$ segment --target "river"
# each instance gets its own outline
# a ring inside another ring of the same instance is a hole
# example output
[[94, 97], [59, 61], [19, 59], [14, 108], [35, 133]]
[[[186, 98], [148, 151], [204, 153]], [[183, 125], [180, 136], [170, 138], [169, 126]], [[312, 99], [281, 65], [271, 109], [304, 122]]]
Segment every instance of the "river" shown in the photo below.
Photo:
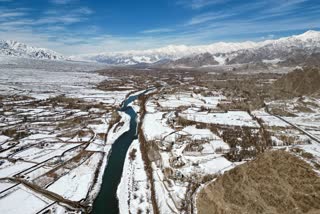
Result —
[[[101, 188], [99, 193], [93, 204], [92, 211], [93, 214], [119, 214], [119, 205], [117, 197], [117, 188], [120, 182], [122, 174], [124, 162], [125, 160], [127, 151], [133, 140], [137, 138], [137, 123], [136, 121], [137, 115], [133, 108], [128, 105], [136, 99], [139, 95], [138, 95], [128, 97], [123, 103], [123, 107], [119, 110], [126, 113], [131, 117], [130, 122], [130, 129], [119, 137], [114, 143], [112, 147], [111, 153], [108, 159], [107, 166], [104, 173]], [[146, 93], [147, 91], [140, 94], [140, 95]]]

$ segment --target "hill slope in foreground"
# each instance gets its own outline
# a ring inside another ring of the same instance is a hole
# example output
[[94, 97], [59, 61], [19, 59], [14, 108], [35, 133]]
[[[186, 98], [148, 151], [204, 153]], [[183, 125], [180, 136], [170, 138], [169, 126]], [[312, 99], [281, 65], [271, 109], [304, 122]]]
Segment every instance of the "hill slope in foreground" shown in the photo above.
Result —
[[320, 205], [320, 179], [308, 164], [296, 157], [284, 151], [267, 152], [258, 157], [256, 160], [240, 166], [233, 169], [221, 176], [215, 181], [207, 186], [198, 194], [197, 201], [198, 214], [211, 213], [219, 214], [224, 213], [232, 214], [245, 213], [305, 213], [314, 214], [319, 213]]

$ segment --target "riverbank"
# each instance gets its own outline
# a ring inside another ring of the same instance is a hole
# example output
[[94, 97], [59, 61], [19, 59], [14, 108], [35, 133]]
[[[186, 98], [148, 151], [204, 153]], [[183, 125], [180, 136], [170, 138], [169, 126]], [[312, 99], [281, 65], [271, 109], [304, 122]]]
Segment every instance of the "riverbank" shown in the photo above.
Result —
[[[134, 93], [133, 95], [129, 96], [122, 102], [122, 106], [119, 110], [119, 114], [120, 114], [122, 118], [130, 118], [129, 128], [127, 123], [119, 122], [112, 127], [109, 131], [107, 139], [107, 144], [112, 144], [111, 150], [109, 152], [107, 164], [103, 177], [101, 187], [99, 193], [94, 202], [92, 209], [92, 213], [105, 213], [105, 210], [109, 210], [108, 213], [119, 213], [119, 202], [117, 196], [117, 189], [121, 179], [124, 164], [127, 151], [133, 140], [137, 139], [137, 114], [133, 108], [129, 105], [142, 94], [148, 92], [148, 89], [140, 93]], [[120, 131], [115, 129], [120, 127]], [[116, 132], [116, 134], [109, 134]]]

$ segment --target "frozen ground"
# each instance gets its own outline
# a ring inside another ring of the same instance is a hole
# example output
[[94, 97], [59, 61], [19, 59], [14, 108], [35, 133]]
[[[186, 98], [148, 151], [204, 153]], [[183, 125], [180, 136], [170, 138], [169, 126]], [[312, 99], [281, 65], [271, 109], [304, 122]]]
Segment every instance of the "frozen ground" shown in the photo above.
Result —
[[0, 94], [5, 95], [24, 95], [29, 96], [40, 99], [44, 99], [61, 94], [67, 94], [72, 97], [79, 96], [92, 96], [96, 97], [103, 96], [103, 92], [99, 92], [98, 90], [93, 90], [94, 85], [101, 81], [105, 78], [93, 73], [75, 72], [66, 71], [62, 72], [52, 71], [48, 71], [44, 69], [35, 70], [33, 69], [21, 69], [13, 68], [15, 69], [0, 68]]
[[[155, 144], [158, 149], [150, 153], [152, 163], [155, 191], [158, 205], [160, 209], [160, 213], [184, 213], [181, 210], [190, 205], [186, 202], [191, 199], [192, 195], [191, 191], [193, 183], [200, 182], [206, 176], [211, 176], [222, 173], [226, 170], [232, 169], [235, 165], [224, 157], [222, 154], [231, 148], [219, 136], [207, 128], [199, 128], [194, 125], [184, 126], [180, 126], [177, 122], [179, 116], [185, 117], [189, 120], [206, 124], [220, 124], [228, 126], [236, 125], [241, 126], [249, 126], [255, 128], [259, 126], [247, 112], [242, 112], [238, 111], [223, 113], [210, 113], [199, 110], [204, 107], [215, 109], [220, 101], [225, 98], [218, 93], [216, 96], [206, 97], [188, 92], [180, 92], [176, 94], [156, 95], [150, 98], [146, 104], [146, 108], [147, 112], [144, 118], [142, 129], [146, 140], [151, 144]], [[181, 107], [186, 109], [184, 113], [176, 114]]]
[[[43, 60], [38, 61], [15, 58], [10, 58], [1, 57], [0, 62], [0, 162], [0, 190], [1, 194], [0, 201], [0, 213], [36, 213], [40, 211], [45, 212], [50, 209], [52, 213], [67, 213], [66, 206], [76, 213], [84, 209], [84, 205], [91, 205], [100, 187], [104, 170], [107, 163], [107, 157], [113, 142], [123, 133], [129, 129], [129, 117], [121, 112], [119, 122], [109, 127], [112, 113], [122, 102], [131, 90], [120, 90], [105, 91], [97, 89], [97, 84], [110, 78], [91, 71], [103, 68], [96, 64], [69, 62], [55, 62]], [[11, 188], [21, 182], [27, 185]], [[110, 128], [111, 133], [105, 137]], [[113, 77], [111, 81], [118, 81]], [[19, 207], [14, 205], [20, 202]], [[62, 202], [62, 206], [56, 204]]]
[[0, 213], [13, 213], [17, 214], [36, 213], [40, 211], [45, 207], [52, 203], [52, 201], [44, 197], [29, 190], [22, 185], [19, 185], [19, 186], [11, 190], [10, 191], [10, 192], [5, 195], [1, 194], [0, 196], [2, 195], [0, 202]]
[[[249, 111], [235, 109], [227, 111], [220, 108], [220, 104], [227, 105], [240, 98], [228, 98], [222, 95], [220, 91], [212, 91], [206, 96], [192, 92], [192, 89], [177, 90], [168, 88], [150, 97], [146, 104], [146, 114], [144, 118], [142, 129], [145, 137], [151, 148], [148, 154], [152, 164], [155, 192], [160, 213], [189, 213], [192, 208], [192, 202], [197, 188], [202, 188], [207, 181], [245, 162], [253, 159], [262, 147], [266, 149], [286, 149], [294, 152], [315, 167], [319, 164], [319, 144], [312, 140], [303, 132], [277, 116], [269, 113], [264, 109]], [[298, 110], [290, 111], [297, 116], [283, 118], [317, 136], [319, 130], [318, 117], [319, 112], [318, 101], [313, 100], [308, 105], [312, 111], [302, 113]], [[295, 104], [286, 104], [291, 108]], [[312, 156], [306, 153], [313, 154], [311, 159], [305, 159]], [[309, 98], [304, 102], [310, 102]], [[297, 148], [302, 150], [295, 150]]]
[[86, 198], [95, 175], [95, 171], [99, 165], [99, 163], [103, 156], [101, 153], [95, 153], [87, 160], [79, 166], [60, 178], [46, 189], [60, 195], [70, 200], [75, 201], [79, 201]]
[[[123, 174], [118, 188], [117, 195], [119, 199], [119, 203], [120, 213], [135, 213], [139, 210], [141, 210], [141, 213], [153, 213], [151, 204], [150, 193], [148, 189], [149, 184], [148, 183], [146, 174], [144, 168], [144, 164], [141, 157], [140, 146], [138, 140], [135, 140], [131, 145], [128, 150], [123, 170]], [[130, 157], [130, 154], [134, 154], [135, 154], [134, 158]]]
[[130, 91], [113, 91], [107, 92], [96, 89], [97, 84], [109, 78], [108, 77], [100, 75], [92, 71], [104, 68], [101, 66], [103, 65], [84, 63], [68, 62], [55, 61], [55, 62], [43, 60], [36, 60], [33, 62], [23, 59], [16, 58], [12, 59], [9, 61], [2, 59], [2, 64], [0, 68], [0, 95], [23, 95], [33, 97], [39, 99], [44, 99], [62, 94], [66, 94], [68, 97], [79, 98], [83, 99], [89, 102], [92, 101], [101, 102], [113, 105], [119, 105]]
[[94, 63], [79, 62], [73, 61], [69, 61], [47, 60], [40, 60], [27, 58], [23, 58], [6, 56], [0, 56], [0, 62], [1, 68], [6, 69], [14, 69], [18, 68], [23, 69], [42, 70], [60, 72], [72, 72], [76, 71], [80, 72], [85, 71], [92, 71], [96, 70], [103, 69], [107, 66], [106, 65]]
[[[265, 109], [251, 111], [232, 107], [228, 112], [221, 107], [242, 99], [238, 97], [230, 97], [220, 89], [214, 90], [193, 83], [188, 86], [188, 81], [195, 82], [196, 78], [186, 77], [176, 85], [170, 73], [169, 78], [148, 78], [145, 74], [137, 80], [133, 75], [128, 78], [113, 76], [104, 76], [91, 72], [83, 72], [96, 66], [81, 63], [75, 66], [74, 62], [66, 62], [53, 68], [51, 62], [42, 61], [34, 63], [30, 62], [23, 66], [16, 62], [2, 59], [0, 71], [0, 189], [0, 213], [21, 213], [25, 206], [26, 213], [48, 212], [57, 213], [68, 213], [67, 206], [75, 213], [81, 212], [82, 206], [90, 206], [99, 190], [108, 155], [115, 140], [129, 129], [130, 118], [125, 114], [120, 112], [118, 116], [113, 113], [135, 86], [138, 94], [143, 86], [147, 88], [156, 81], [166, 87], [160, 87], [149, 92], [150, 97], [146, 103], [146, 114], [143, 121], [142, 130], [148, 144], [147, 155], [151, 163], [156, 201], [161, 213], [191, 213], [193, 200], [199, 188], [226, 171], [256, 157], [257, 153], [265, 149], [285, 149], [294, 153], [307, 161], [316, 169], [320, 162], [320, 145], [290, 123], [292, 123], [315, 136], [319, 136], [319, 100], [314, 98], [305, 98], [301, 102], [296, 99], [267, 103], [272, 108], [277, 107], [290, 113], [285, 116], [275, 115]], [[144, 167], [139, 143], [136, 139], [127, 152], [122, 178], [117, 192], [121, 213], [153, 213], [151, 184]], [[31, 200], [30, 204], [21, 203], [21, 207], [13, 207], [12, 202], [16, 200]], [[141, 107], [137, 101], [131, 104], [141, 117]], [[104, 85], [98, 89], [97, 84], [103, 81]], [[2, 204], [10, 204], [7, 210]]]
[[222, 125], [233, 126], [243, 126], [257, 128], [259, 127], [259, 124], [255, 121], [252, 118], [247, 112], [243, 111], [229, 111], [225, 113], [209, 113], [205, 112], [185, 113], [181, 113], [180, 115], [188, 120], [193, 120], [191, 121], [206, 123]]

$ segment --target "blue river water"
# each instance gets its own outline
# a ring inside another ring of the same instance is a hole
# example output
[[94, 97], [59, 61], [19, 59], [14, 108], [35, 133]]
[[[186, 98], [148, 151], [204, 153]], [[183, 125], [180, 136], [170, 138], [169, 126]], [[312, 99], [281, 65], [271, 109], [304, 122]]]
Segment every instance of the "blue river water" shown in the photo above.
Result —
[[131, 117], [130, 122], [130, 129], [119, 137], [112, 146], [112, 150], [110, 155], [108, 159], [107, 166], [104, 173], [101, 188], [98, 195], [93, 204], [92, 211], [93, 214], [119, 214], [119, 205], [117, 195], [117, 188], [120, 182], [122, 174], [124, 162], [125, 160], [127, 151], [131, 144], [137, 137], [137, 123], [136, 121], [137, 115], [133, 108], [128, 105], [136, 99], [142, 94], [143, 94], [150, 90], [146, 90], [146, 91], [138, 95], [128, 97], [123, 103], [123, 105], [119, 111], [125, 112], [127, 114]]

